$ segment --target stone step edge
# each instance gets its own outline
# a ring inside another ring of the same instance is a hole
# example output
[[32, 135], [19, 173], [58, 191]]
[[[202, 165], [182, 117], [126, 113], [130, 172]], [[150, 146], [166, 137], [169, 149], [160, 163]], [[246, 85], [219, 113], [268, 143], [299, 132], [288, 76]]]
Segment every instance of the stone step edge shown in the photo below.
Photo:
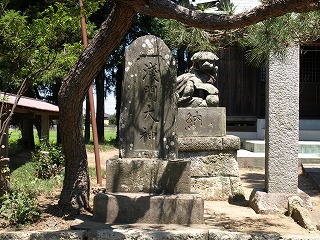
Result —
[[[238, 156], [237, 159], [238, 166], [240, 169], [243, 168], [251, 168], [264, 169], [265, 167], [265, 157], [263, 156]], [[298, 161], [299, 166], [302, 166], [302, 164], [320, 164], [320, 158], [300, 158], [299, 156]]]
[[72, 230], [50, 231], [34, 231], [8, 232], [0, 231], [0, 239], [33, 240], [40, 240], [49, 239], [53, 240], [57, 239], [91, 239], [102, 240], [106, 239], [110, 240], [127, 239], [144, 239], [152, 238], [153, 240], [168, 239], [190, 240], [195, 239], [207, 240], [212, 239], [229, 239], [233, 240], [240, 239], [244, 240], [248, 239], [275, 239], [273, 240], [282, 239], [286, 240], [293, 239], [319, 239], [318, 231], [313, 232], [304, 235], [292, 233], [290, 234], [270, 233], [262, 232], [243, 232], [229, 231], [217, 229], [198, 229], [182, 227], [176, 230], [172, 229], [157, 230], [153, 229], [133, 228], [128, 228], [128, 226], [121, 228], [113, 228], [113, 225], [109, 225], [109, 229], [95, 229], [95, 228], [84, 230]]
[[320, 187], [319, 176], [320, 170], [317, 172], [316, 173], [311, 171], [310, 170], [315, 167], [320, 169], [320, 164], [302, 164], [303, 173], [310, 179], [314, 187], [319, 191], [320, 191]]

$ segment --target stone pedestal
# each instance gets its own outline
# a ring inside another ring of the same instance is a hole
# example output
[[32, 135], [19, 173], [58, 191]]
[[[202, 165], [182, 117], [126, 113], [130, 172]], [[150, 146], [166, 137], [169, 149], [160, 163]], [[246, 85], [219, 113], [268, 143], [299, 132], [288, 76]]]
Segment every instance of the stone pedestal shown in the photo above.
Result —
[[192, 224], [202, 224], [204, 221], [203, 212], [204, 214], [204, 205], [203, 200], [200, 195], [192, 194], [162, 195], [152, 195], [144, 193], [115, 193], [111, 194], [97, 194], [94, 199], [94, 219], [99, 222], [127, 224], [134, 223], [163, 224], [181, 224], [185, 225]]
[[116, 160], [107, 160], [106, 165], [106, 190], [109, 192], [121, 192], [138, 193], [140, 192], [152, 194], [167, 194], [190, 193], [190, 161], [170, 161], [155, 159], [118, 159]]
[[179, 147], [179, 159], [189, 160], [191, 163], [191, 192], [199, 193], [207, 200], [240, 200], [244, 199], [244, 193], [242, 188], [236, 156], [237, 156], [237, 151], [240, 147], [240, 139], [235, 136], [226, 136], [222, 137], [186, 137], [178, 139]]
[[156, 159], [117, 159], [115, 160], [107, 160], [106, 171], [107, 180], [106, 186], [107, 194], [99, 194], [94, 197], [94, 220], [109, 223], [127, 223], [170, 224], [199, 224], [203, 223], [204, 203], [200, 195], [196, 194], [190, 194], [190, 161], [168, 161]]

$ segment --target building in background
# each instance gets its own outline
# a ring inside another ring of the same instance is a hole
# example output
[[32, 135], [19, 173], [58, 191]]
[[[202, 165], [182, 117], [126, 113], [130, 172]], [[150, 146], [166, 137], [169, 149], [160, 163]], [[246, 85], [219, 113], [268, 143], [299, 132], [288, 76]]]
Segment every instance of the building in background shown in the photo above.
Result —
[[[219, 70], [217, 85], [219, 91], [220, 105], [226, 107], [227, 117], [227, 130], [229, 134], [232, 134], [240, 137], [242, 141], [258, 139], [263, 141], [265, 126], [265, 89], [267, 78], [267, 67], [261, 68], [257, 68], [247, 64], [245, 59], [243, 50], [236, 46], [231, 46], [220, 50], [218, 54], [219, 58], [218, 64]], [[300, 105], [299, 109], [300, 123], [300, 140], [313, 141], [320, 141], [320, 39], [318, 41], [300, 46], [300, 93], [299, 97]], [[230, 0], [229, 3], [234, 5], [235, 14], [250, 10], [262, 3], [258, 0]], [[190, 0], [190, 3], [194, 5], [203, 4], [213, 4], [210, 8], [205, 11], [209, 12], [218, 11], [217, 3], [224, 1]]]

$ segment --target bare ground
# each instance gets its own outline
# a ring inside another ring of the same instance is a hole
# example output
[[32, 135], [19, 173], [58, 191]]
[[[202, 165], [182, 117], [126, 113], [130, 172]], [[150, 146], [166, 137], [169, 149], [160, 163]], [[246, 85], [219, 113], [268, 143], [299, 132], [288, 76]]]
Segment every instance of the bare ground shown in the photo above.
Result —
[[[296, 234], [308, 236], [320, 236], [320, 231], [311, 232], [301, 227], [289, 217], [282, 215], [266, 215], [256, 214], [248, 205], [248, 199], [253, 188], [263, 188], [264, 184], [264, 171], [260, 169], [254, 169], [240, 168], [240, 175], [241, 178], [246, 200], [237, 205], [231, 204], [225, 201], [205, 201], [205, 223], [204, 228], [216, 228], [244, 232], [261, 232], [287, 234]], [[1, 230], [9, 231], [26, 230], [61, 230], [70, 229], [70, 227], [79, 223], [79, 219], [73, 220], [67, 220], [57, 217], [58, 210], [57, 205], [59, 197], [59, 191], [49, 196], [40, 196], [39, 201], [41, 209], [41, 214], [39, 219], [33, 224], [19, 229], [15, 228], [2, 228]], [[305, 177], [300, 169], [299, 176], [299, 188], [310, 195], [313, 203], [313, 210], [311, 213], [313, 219], [316, 224], [320, 225], [320, 195], [319, 191], [315, 190], [308, 178]], [[100, 153], [101, 163], [102, 168], [106, 168], [104, 162], [106, 159], [113, 158], [118, 152], [117, 148]], [[89, 166], [95, 166], [94, 153], [88, 153], [88, 158]], [[92, 188], [97, 187], [96, 181], [94, 178], [91, 182]], [[90, 221], [92, 218], [92, 213], [85, 213], [86, 217]], [[91, 194], [91, 199], [93, 198], [93, 194]], [[106, 181], [103, 178], [103, 183]]]

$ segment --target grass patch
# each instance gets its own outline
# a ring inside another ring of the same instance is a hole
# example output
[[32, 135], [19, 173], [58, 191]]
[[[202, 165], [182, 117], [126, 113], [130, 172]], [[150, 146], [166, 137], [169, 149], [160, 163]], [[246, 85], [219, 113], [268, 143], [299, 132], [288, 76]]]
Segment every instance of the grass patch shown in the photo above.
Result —
[[[89, 167], [89, 176], [91, 181], [94, 179], [96, 179], [96, 168], [94, 167]], [[104, 176], [106, 175], [106, 169], [101, 169], [101, 175]]]
[[14, 156], [24, 151], [23, 145], [19, 142], [22, 136], [21, 133], [22, 132], [18, 129], [10, 129], [9, 132], [9, 141], [8, 145], [9, 152], [9, 156]]
[[[17, 167], [11, 172], [10, 191], [0, 201], [0, 227], [3, 226], [12, 225], [19, 226], [34, 222], [42, 211], [38, 201], [49, 196], [52, 196], [61, 190], [63, 185], [64, 173], [59, 174], [49, 179], [42, 179], [37, 176], [37, 169], [40, 163], [43, 169], [47, 171], [44, 167], [52, 166], [57, 163], [44, 162], [37, 159], [33, 161], [27, 159], [23, 159], [24, 155], [22, 153], [18, 160], [24, 160], [22, 161], [18, 161]], [[11, 153], [15, 147], [16, 155], [24, 150], [19, 143], [21, 137], [21, 133], [19, 129], [10, 129], [9, 148]], [[105, 132], [106, 141], [102, 144], [99, 145], [101, 151], [109, 150], [115, 148], [116, 129], [107, 129]], [[90, 182], [96, 181], [96, 169], [93, 167], [89, 167]], [[51, 144], [56, 142], [56, 131], [50, 131], [50, 142]], [[35, 139], [36, 149], [41, 149], [39, 140], [35, 131]], [[86, 145], [87, 150], [88, 152], [93, 151], [93, 143]], [[106, 176], [106, 170], [101, 168], [102, 176]], [[49, 148], [49, 152], [55, 153], [55, 151]]]
[[[21, 143], [22, 136], [21, 131], [19, 128], [14, 128], [9, 130], [9, 157], [15, 156], [22, 152], [26, 151], [26, 150]], [[50, 144], [55, 144], [57, 141], [57, 131], [55, 130], [50, 130], [49, 133], [49, 140]], [[36, 130], [34, 130], [34, 136], [35, 146], [39, 146], [40, 145], [40, 141]]]
[[36, 177], [36, 162], [28, 162], [11, 172], [11, 187], [9, 192], [2, 196], [0, 206], [0, 218], [1, 226], [4, 227], [11, 225], [17, 227], [29, 224], [35, 221], [40, 216], [40, 212], [38, 200], [41, 195], [50, 195], [61, 189], [63, 180], [63, 176], [62, 174], [54, 176], [50, 179], [40, 179]]
[[[14, 128], [9, 130], [9, 144], [10, 142], [14, 143], [18, 141], [18, 140], [22, 138], [22, 134], [20, 129], [18, 128]], [[56, 143], [57, 141], [57, 131], [55, 130], [50, 130], [49, 133], [49, 139], [50, 143]], [[34, 137], [35, 145], [39, 145], [40, 143], [40, 142], [37, 131], [35, 129], [34, 131]]]
[[[20, 129], [16, 128], [17, 129], [10, 129], [9, 132], [9, 154], [10, 156], [14, 156], [24, 151], [25, 150], [19, 142], [21, 138], [21, 133]], [[116, 128], [112, 129], [106, 129], [105, 132], [105, 140], [103, 143], [99, 143], [99, 147], [100, 151], [104, 151], [108, 150], [113, 149], [117, 146], [116, 137], [116, 132], [117, 134]], [[49, 133], [49, 140], [50, 144], [55, 144], [57, 141], [57, 131], [55, 130], [50, 130]], [[87, 151], [90, 152], [94, 152], [94, 148], [92, 135], [91, 133], [91, 138], [89, 143], [86, 146]], [[37, 134], [37, 131], [34, 131], [34, 135], [35, 145], [38, 146], [40, 145], [40, 141]]]
[[[117, 134], [116, 128], [112, 129], [106, 129], [104, 133], [105, 135], [105, 142], [101, 143], [99, 143], [99, 149], [100, 151], [104, 151], [113, 149], [117, 146], [116, 139], [116, 132]], [[89, 143], [85, 145], [88, 152], [94, 152], [94, 150], [93, 139], [91, 138]], [[91, 135], [92, 137], [92, 134]]]
[[36, 162], [28, 162], [23, 165], [15, 170], [11, 174], [11, 191], [25, 191], [36, 195], [45, 194], [49, 194], [54, 192], [62, 187], [63, 174], [56, 175], [56, 176], [50, 179], [40, 179], [36, 177]]
[[[52, 144], [56, 144], [57, 142], [57, 130], [50, 130], [49, 133], [49, 143]], [[40, 142], [37, 131], [34, 131], [34, 138], [36, 147], [38, 145], [40, 145]]]
[[12, 129], [10, 129], [9, 132], [9, 141], [13, 141], [14, 142], [16, 141], [22, 137], [20, 129], [16, 128]]

